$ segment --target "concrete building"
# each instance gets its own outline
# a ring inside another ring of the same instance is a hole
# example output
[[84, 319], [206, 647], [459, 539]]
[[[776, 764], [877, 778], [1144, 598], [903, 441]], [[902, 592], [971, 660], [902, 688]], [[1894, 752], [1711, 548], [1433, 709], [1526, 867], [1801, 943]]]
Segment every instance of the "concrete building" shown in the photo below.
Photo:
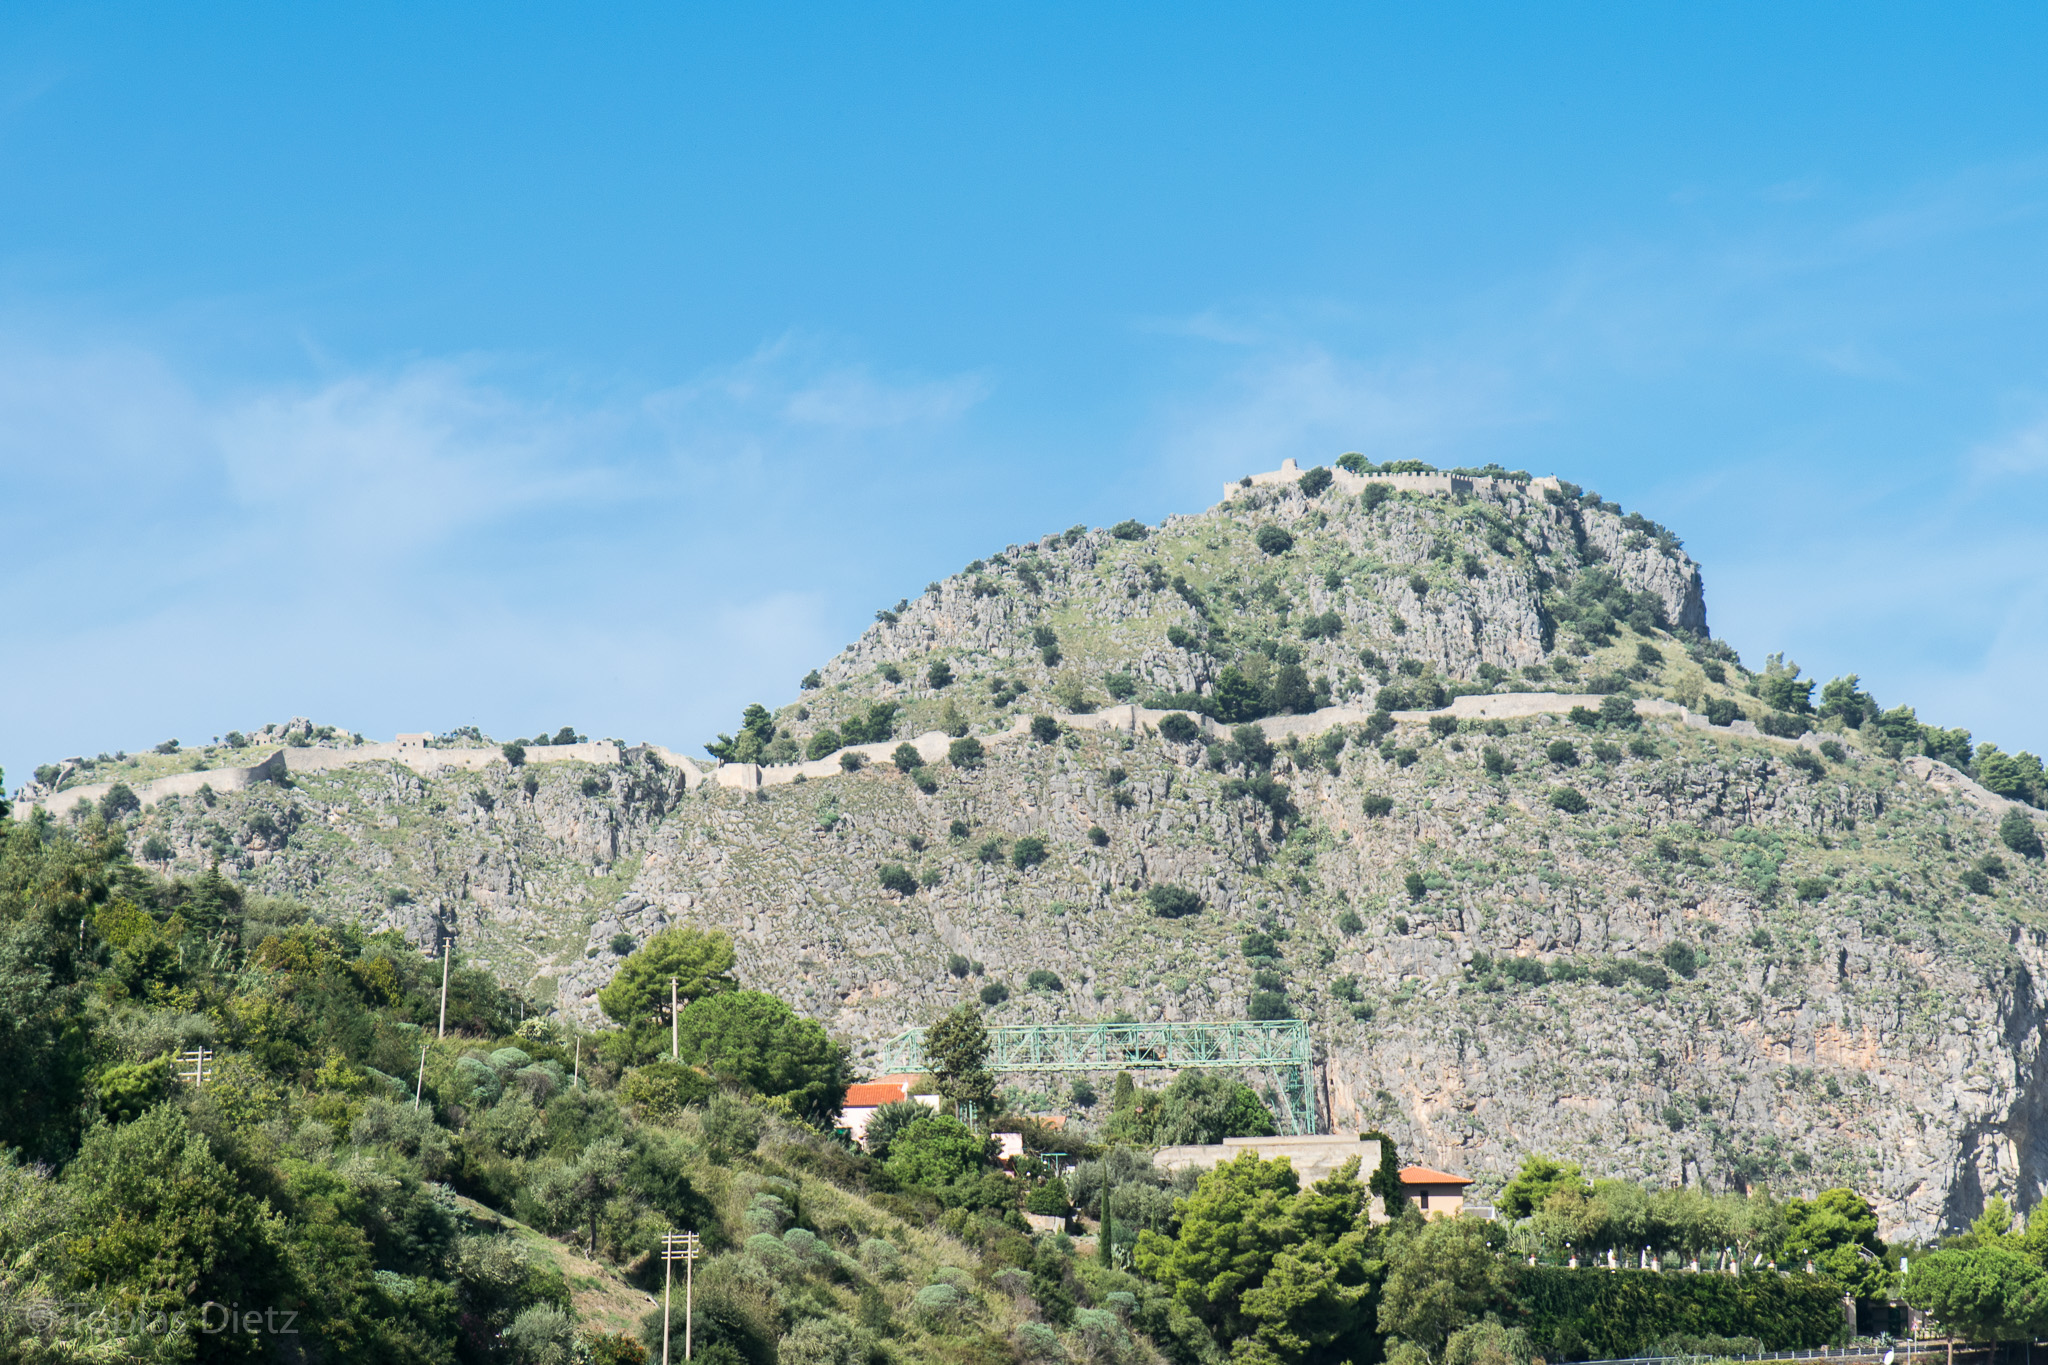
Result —
[[1261, 1161], [1287, 1156], [1303, 1187], [1335, 1173], [1348, 1160], [1355, 1157], [1360, 1161], [1361, 1179], [1366, 1178], [1380, 1161], [1380, 1143], [1362, 1139], [1356, 1132], [1325, 1135], [1226, 1138], [1221, 1144], [1168, 1146], [1158, 1150], [1154, 1163], [1162, 1169], [1211, 1168], [1251, 1150]]

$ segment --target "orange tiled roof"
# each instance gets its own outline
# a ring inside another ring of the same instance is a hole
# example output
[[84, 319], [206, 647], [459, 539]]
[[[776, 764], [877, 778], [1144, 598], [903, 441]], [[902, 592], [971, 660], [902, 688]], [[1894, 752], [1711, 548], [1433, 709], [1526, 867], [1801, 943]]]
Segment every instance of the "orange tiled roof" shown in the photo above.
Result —
[[1424, 1185], [1445, 1184], [1468, 1185], [1472, 1183], [1470, 1179], [1420, 1166], [1403, 1167], [1399, 1173], [1400, 1181], [1406, 1185]]
[[876, 1107], [902, 1101], [907, 1097], [907, 1082], [900, 1080], [881, 1081], [850, 1085], [845, 1094], [844, 1105], [848, 1107]]

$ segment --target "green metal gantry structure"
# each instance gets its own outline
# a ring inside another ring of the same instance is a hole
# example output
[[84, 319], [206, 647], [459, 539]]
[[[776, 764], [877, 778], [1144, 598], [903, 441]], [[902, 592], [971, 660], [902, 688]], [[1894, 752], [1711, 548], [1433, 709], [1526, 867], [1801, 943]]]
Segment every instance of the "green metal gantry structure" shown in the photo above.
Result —
[[[1000, 1074], [1035, 1073], [1103, 1073], [1125, 1070], [1236, 1069], [1270, 1071], [1275, 1075], [1283, 1122], [1300, 1136], [1318, 1132], [1313, 1042], [1306, 1022], [1299, 1020], [1206, 1023], [1148, 1023], [1040, 1024], [989, 1027], [989, 1071]], [[884, 1072], [901, 1073], [927, 1070], [922, 1029], [910, 1029], [882, 1043], [876, 1063]]]

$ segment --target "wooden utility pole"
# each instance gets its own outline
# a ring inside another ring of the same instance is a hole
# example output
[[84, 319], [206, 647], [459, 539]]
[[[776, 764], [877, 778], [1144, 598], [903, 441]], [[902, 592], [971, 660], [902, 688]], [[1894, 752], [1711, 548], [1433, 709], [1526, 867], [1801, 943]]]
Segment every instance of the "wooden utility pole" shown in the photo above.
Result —
[[203, 1088], [210, 1064], [215, 1060], [213, 1051], [204, 1047], [179, 1053], [177, 1059], [180, 1065], [178, 1080]]
[[445, 1030], [448, 984], [449, 980], [449, 961], [452, 949], [452, 935], [444, 935], [443, 944], [443, 969], [441, 986], [439, 1026], [436, 1037], [445, 1037]]
[[685, 1361], [692, 1359], [693, 1329], [693, 1262], [700, 1253], [700, 1242], [696, 1232], [680, 1233], [670, 1231], [663, 1235], [662, 1256], [665, 1264], [663, 1357], [663, 1365], [670, 1365], [670, 1316], [672, 1308], [672, 1267], [674, 1260], [683, 1260], [686, 1267], [686, 1304]]
[[679, 1018], [677, 989], [678, 978], [671, 976], [671, 1017], [672, 1039], [672, 1060], [679, 1060]]
[[427, 1050], [423, 1045], [419, 1071], [419, 1075], [416, 1084], [415, 1109], [419, 1109], [423, 1092], [424, 1065]]

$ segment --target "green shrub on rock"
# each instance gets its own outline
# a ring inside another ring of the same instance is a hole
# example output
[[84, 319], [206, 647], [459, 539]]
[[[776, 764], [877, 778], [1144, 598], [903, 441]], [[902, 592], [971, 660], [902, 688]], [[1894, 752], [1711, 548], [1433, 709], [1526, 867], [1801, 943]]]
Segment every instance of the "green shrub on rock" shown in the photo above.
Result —
[[1292, 548], [1295, 540], [1290, 533], [1276, 525], [1268, 524], [1261, 527], [1256, 534], [1255, 543], [1262, 552], [1270, 556], [1284, 553]]
[[1204, 903], [1196, 893], [1174, 884], [1159, 884], [1148, 888], [1146, 899], [1153, 913], [1160, 918], [1178, 918], [1200, 913]]
[[1783, 739], [1796, 739], [1807, 733], [1811, 727], [1804, 718], [1785, 712], [1767, 709], [1757, 723], [1759, 730], [1764, 734]]
[[1998, 827], [1998, 837], [2007, 848], [2023, 857], [2038, 860], [2043, 858], [2043, 843], [2034, 821], [2024, 811], [2014, 808], [2006, 811]]
[[1574, 787], [1564, 786], [1553, 789], [1549, 795], [1549, 802], [1555, 808], [1567, 814], [1579, 814], [1588, 809], [1588, 802], [1585, 796]]
[[1295, 1015], [1284, 994], [1276, 991], [1261, 990], [1253, 993], [1248, 1003], [1248, 1017], [1256, 1021], [1291, 1020]]
[[1599, 709], [1601, 722], [1608, 728], [1626, 729], [1638, 726], [1640, 722], [1636, 713], [1633, 699], [1621, 694], [1615, 694], [1605, 697]]

